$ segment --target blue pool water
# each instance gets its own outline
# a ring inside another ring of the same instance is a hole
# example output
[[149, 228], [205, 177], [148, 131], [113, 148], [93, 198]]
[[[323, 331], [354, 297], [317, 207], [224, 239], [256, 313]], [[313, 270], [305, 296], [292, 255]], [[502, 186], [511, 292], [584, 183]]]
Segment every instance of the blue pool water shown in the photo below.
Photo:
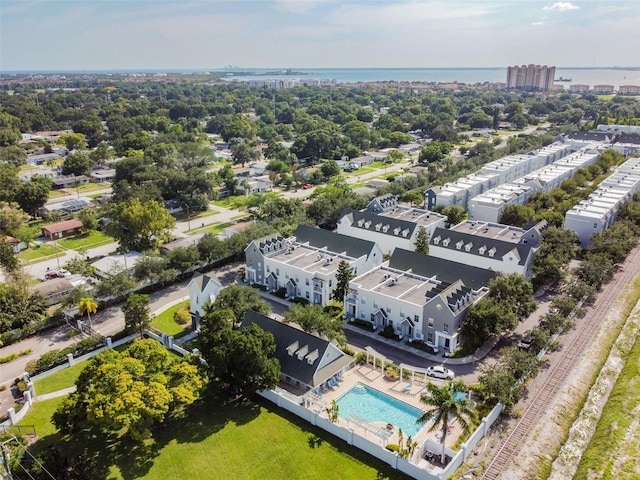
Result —
[[369, 422], [378, 422], [389, 423], [402, 429], [404, 435], [414, 437], [423, 425], [415, 421], [423, 414], [420, 410], [370, 387], [361, 384], [357, 384], [337, 400], [340, 416], [346, 420], [351, 415], [359, 417]]
[[466, 398], [467, 394], [466, 392], [456, 392], [454, 395], [454, 401], [457, 402], [465, 398]]

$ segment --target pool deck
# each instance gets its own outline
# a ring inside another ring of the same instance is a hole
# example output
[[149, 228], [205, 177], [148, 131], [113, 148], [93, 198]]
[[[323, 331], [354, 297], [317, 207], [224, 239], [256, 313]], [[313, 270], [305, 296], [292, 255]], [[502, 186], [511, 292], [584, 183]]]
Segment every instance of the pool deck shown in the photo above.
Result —
[[[311, 406], [312, 411], [321, 407], [321, 416], [328, 417], [324, 409], [332, 400], [336, 400], [359, 383], [375, 389], [405, 403], [424, 411], [426, 407], [420, 400], [421, 394], [426, 385], [423, 381], [417, 381], [412, 385], [410, 380], [387, 380], [381, 368], [373, 369], [371, 365], [358, 365], [344, 373], [342, 381], [334, 388], [328, 388], [322, 395], [318, 403]], [[383, 446], [390, 443], [398, 444], [398, 427], [394, 426], [390, 437], [385, 441], [376, 435], [376, 431], [381, 428], [387, 429], [387, 424], [380, 422], [369, 423], [363, 426], [339, 417], [338, 424], [351, 429], [356, 433], [370, 440], [379, 442]], [[412, 440], [417, 441], [419, 446], [430, 437], [439, 444], [440, 429], [428, 431], [433, 423], [428, 421]], [[450, 448], [455, 444], [461, 432], [457, 425], [453, 425], [447, 436], [446, 445]], [[440, 384], [441, 380], [433, 380], [433, 383]]]

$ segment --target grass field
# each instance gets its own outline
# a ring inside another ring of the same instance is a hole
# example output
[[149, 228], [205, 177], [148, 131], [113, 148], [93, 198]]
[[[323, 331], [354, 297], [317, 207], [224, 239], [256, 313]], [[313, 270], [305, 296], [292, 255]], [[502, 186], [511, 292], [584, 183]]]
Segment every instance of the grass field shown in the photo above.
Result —
[[202, 233], [207, 233], [207, 232], [216, 234], [220, 234], [226, 228], [234, 224], [226, 222], [227, 223], [216, 223], [208, 225], [204, 227], [195, 228], [187, 232], [191, 235]]
[[[188, 331], [185, 327], [179, 324], [174, 320], [174, 315], [177, 310], [184, 306], [189, 306], [189, 299], [182, 302], [173, 306], [156, 316], [155, 317], [151, 325], [156, 328], [164, 332], [177, 338], [186, 334]], [[186, 327], [189, 327], [188, 323]]]
[[77, 187], [69, 188], [66, 190], [73, 191], [86, 192], [105, 189], [111, 187], [111, 183], [107, 182], [99, 183], [95, 183], [91, 182], [84, 184], [80, 185]]
[[35, 425], [40, 438], [34, 448], [39, 451], [55, 443], [60, 443], [61, 450], [71, 457], [84, 453], [96, 462], [98, 474], [93, 477], [97, 480], [108, 479], [210, 479], [214, 478], [276, 480], [286, 479], [325, 480], [359, 479], [366, 480], [398, 479], [405, 480], [406, 476], [392, 470], [386, 465], [266, 401], [238, 403], [223, 396], [209, 395], [191, 407], [181, 418], [170, 419], [155, 434], [153, 439], [142, 445], [123, 438], [96, 436], [78, 434], [71, 438], [62, 438], [47, 420], [63, 398], [37, 403], [21, 423]]
[[65, 238], [57, 241], [61, 246], [67, 249], [90, 248], [101, 246], [115, 241], [113, 238], [100, 231], [91, 231], [83, 234], [72, 237]]
[[55, 259], [54, 255], [58, 254], [62, 255], [64, 253], [62, 249], [56, 245], [45, 243], [35, 247], [33, 245], [29, 248], [18, 253], [18, 257], [23, 260], [28, 262], [32, 262], [43, 261], [50, 257]]
[[574, 478], [589, 478], [631, 480], [637, 479], [640, 468], [640, 460], [638, 456], [640, 449], [640, 429], [637, 425], [640, 421], [640, 391], [638, 387], [640, 383], [640, 342], [637, 338], [626, 360], [626, 362], [604, 408], [595, 432], [588, 446], [583, 455]]
[[36, 395], [41, 395], [53, 392], [70, 387], [74, 385], [82, 369], [88, 364], [84, 361], [74, 365], [74, 366], [61, 370], [51, 375], [35, 381], [34, 384]]

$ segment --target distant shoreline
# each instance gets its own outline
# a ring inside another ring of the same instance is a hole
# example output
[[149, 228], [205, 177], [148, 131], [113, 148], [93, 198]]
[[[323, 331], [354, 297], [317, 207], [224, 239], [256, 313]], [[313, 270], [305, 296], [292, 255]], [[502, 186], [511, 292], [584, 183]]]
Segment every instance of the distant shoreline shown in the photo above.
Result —
[[[156, 74], [160, 73], [187, 74], [237, 74], [241, 73], [246, 74], [252, 73], [257, 74], [307, 75], [309, 71], [418, 71], [422, 70], [445, 71], [485, 71], [506, 70], [508, 67], [311, 67], [279, 68], [275, 67], [265, 68], [237, 68], [212, 68], [208, 69], [186, 68], [171, 68], [165, 69], [159, 68], [125, 69], [85, 69], [81, 70], [67, 69], [37, 70], [0, 70], [0, 75], [64, 74], [71, 74], [75, 75], [90, 74]], [[640, 71], [640, 66], [634, 66], [624, 67], [620, 66], [600, 67], [571, 66], [567, 67], [556, 67], [556, 70], [611, 70]]]

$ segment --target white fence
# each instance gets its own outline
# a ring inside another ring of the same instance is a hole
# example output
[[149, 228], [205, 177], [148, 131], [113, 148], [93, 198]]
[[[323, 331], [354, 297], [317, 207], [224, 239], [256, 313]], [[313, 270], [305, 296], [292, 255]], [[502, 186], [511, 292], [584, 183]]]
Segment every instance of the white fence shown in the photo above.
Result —
[[[76, 358], [71, 354], [67, 354], [67, 362], [32, 377], [25, 377], [25, 381], [27, 382], [28, 390], [24, 392], [24, 405], [17, 413], [14, 408], [8, 409], [8, 419], [2, 423], [0, 423], [0, 427], [9, 427], [18, 423], [25, 417], [36, 398], [36, 394], [33, 382], [75, 365], [77, 363], [88, 360], [104, 351], [130, 342], [140, 336], [140, 333], [136, 333], [112, 342], [110, 336], [106, 340], [106, 344], [98, 349]], [[174, 343], [174, 338], [165, 334], [161, 336], [145, 329], [144, 334], [158, 341], [168, 349], [175, 351], [183, 356], [187, 354], [191, 353], [182, 347]]]

